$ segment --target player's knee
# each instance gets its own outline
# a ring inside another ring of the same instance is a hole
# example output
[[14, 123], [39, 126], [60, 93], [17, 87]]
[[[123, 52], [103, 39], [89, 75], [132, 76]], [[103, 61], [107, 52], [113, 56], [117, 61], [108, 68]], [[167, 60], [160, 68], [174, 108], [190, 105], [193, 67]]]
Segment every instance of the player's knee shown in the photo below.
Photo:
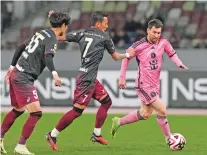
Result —
[[112, 101], [109, 95], [107, 93], [106, 97], [105, 97], [100, 101], [99, 102], [104, 105], [105, 104], [109, 105], [110, 107], [112, 105]]
[[42, 116], [42, 111], [36, 111], [38, 112], [34, 112], [30, 113], [30, 116], [37, 117], [40, 119]]
[[150, 113], [143, 110], [138, 110], [138, 113], [137, 114], [139, 119], [142, 120], [147, 120], [149, 118], [150, 114]]
[[167, 114], [167, 112], [166, 108], [162, 108], [164, 109], [160, 109], [157, 113], [157, 115], [164, 116], [168, 115]]
[[17, 110], [19, 109], [14, 108], [11, 110], [15, 113], [16, 117], [18, 117], [24, 113], [25, 111], [24, 110], [22, 111]]
[[81, 116], [84, 110], [85, 109], [81, 109], [79, 108], [74, 106], [73, 109], [75, 112], [79, 114], [79, 116]]
[[150, 114], [151, 113], [145, 112], [147, 113], [144, 113], [142, 117], [145, 119], [143, 120], [147, 120], [149, 118]]

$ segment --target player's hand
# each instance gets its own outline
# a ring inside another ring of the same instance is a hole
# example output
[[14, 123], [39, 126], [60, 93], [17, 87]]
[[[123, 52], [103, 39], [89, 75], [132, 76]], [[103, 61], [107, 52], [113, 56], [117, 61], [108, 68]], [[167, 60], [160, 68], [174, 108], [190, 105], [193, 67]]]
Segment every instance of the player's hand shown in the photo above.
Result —
[[55, 82], [55, 86], [57, 86], [61, 87], [61, 80], [58, 74], [57, 73], [56, 71], [54, 74], [53, 72], [53, 78]]
[[13, 72], [14, 66], [10, 66], [10, 67], [7, 72], [5, 78], [5, 82], [9, 84], [9, 78], [11, 74], [12, 70]]
[[54, 10], [50, 10], [48, 14], [48, 18], [49, 17], [54, 13]]
[[53, 77], [55, 81], [55, 86], [57, 86], [61, 87], [61, 81], [59, 76], [57, 75], [58, 76], [53, 76]]
[[179, 67], [183, 69], [186, 69], [187, 71], [188, 67], [187, 67], [183, 64], [182, 63]]
[[122, 80], [120, 79], [118, 83], [118, 88], [121, 89], [125, 89], [126, 87], [126, 80]]

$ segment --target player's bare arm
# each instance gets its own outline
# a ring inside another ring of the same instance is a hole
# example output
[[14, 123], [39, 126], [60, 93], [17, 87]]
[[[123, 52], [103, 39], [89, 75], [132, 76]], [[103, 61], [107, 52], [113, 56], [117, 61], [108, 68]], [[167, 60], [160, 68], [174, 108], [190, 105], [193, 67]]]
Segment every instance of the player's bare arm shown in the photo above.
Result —
[[9, 78], [11, 73], [14, 68], [14, 67], [16, 64], [23, 51], [25, 50], [26, 46], [26, 44], [22, 43], [22, 44], [18, 46], [14, 54], [11, 65], [8, 70], [5, 77], [5, 80], [8, 84], [9, 82]]
[[131, 57], [132, 56], [135, 54], [135, 50], [133, 48], [129, 48], [126, 52], [125, 54], [121, 54], [117, 52], [116, 51], [111, 54], [112, 57], [115, 61], [120, 60]]

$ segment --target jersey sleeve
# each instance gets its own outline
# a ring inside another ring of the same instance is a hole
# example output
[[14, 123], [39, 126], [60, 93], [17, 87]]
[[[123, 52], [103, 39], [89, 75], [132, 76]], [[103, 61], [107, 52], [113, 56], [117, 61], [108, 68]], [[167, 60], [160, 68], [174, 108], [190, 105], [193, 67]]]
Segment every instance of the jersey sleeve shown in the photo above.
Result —
[[170, 57], [171, 57], [176, 54], [176, 53], [172, 46], [169, 42], [170, 41], [166, 40], [165, 45], [165, 46], [164, 50], [166, 54]]
[[105, 47], [110, 55], [111, 54], [114, 52], [115, 52], [115, 48], [114, 44], [112, 40], [108, 35], [107, 38], [105, 42]]
[[74, 33], [70, 33], [66, 34], [66, 40], [69, 42], [74, 42], [78, 43], [82, 37], [83, 36], [83, 32], [78, 32]]
[[52, 54], [54, 56], [56, 52], [57, 48], [57, 41], [54, 37], [53, 39], [51, 38], [47, 38], [45, 41], [45, 55]]
[[137, 56], [140, 50], [138, 49], [140, 48], [139, 45], [138, 45], [135, 43], [134, 43], [125, 51], [132, 49], [134, 49], [135, 52], [133, 56], [131, 56], [128, 58], [126, 58], [130, 60]]
[[25, 49], [27, 45], [24, 41], [23, 43], [19, 45], [16, 49], [12, 59], [11, 65], [14, 66], [15, 66], [18, 60], [22, 53]]

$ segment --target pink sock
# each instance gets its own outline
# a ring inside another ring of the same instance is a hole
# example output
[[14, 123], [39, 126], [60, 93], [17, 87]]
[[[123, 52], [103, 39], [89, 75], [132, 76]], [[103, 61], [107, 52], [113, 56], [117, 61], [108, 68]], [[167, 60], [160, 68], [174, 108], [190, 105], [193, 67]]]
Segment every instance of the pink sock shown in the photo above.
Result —
[[157, 122], [162, 130], [163, 133], [165, 137], [169, 137], [171, 133], [170, 134], [170, 129], [167, 118], [165, 117], [167, 116], [161, 116], [157, 115]]
[[143, 120], [143, 119], [140, 115], [138, 110], [131, 112], [127, 115], [119, 119], [121, 120], [119, 120], [120, 126], [121, 126], [125, 124], [128, 124], [139, 121], [139, 120]]

